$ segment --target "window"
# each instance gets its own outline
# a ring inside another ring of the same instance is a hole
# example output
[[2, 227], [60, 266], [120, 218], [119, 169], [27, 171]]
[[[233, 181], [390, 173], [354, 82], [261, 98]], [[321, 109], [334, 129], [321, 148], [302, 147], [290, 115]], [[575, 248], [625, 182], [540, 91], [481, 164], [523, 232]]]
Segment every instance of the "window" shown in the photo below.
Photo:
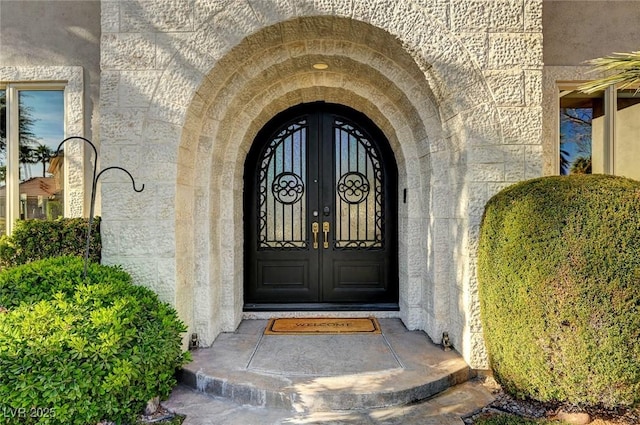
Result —
[[[91, 164], [91, 159], [85, 159], [85, 148], [82, 142], [69, 142], [64, 145], [64, 155], [44, 164], [36, 157], [44, 155], [44, 148], [40, 148], [41, 152], [34, 154], [30, 151], [44, 145], [54, 151], [66, 136], [84, 136], [84, 92], [83, 69], [79, 66], [38, 66], [34, 67], [0, 66], [0, 98], [3, 102], [0, 114], [0, 124], [2, 140], [0, 144], [0, 221], [0, 232], [10, 234], [15, 220], [22, 218], [52, 218], [63, 214], [67, 217], [82, 217], [89, 198], [86, 188], [91, 187], [85, 171]], [[31, 120], [31, 125], [25, 126], [25, 120]]]
[[16, 219], [54, 219], [64, 214], [64, 170], [60, 158], [50, 160], [65, 135], [65, 116], [64, 85], [60, 84], [27, 83], [23, 84], [5, 83], [0, 86], [0, 185], [0, 233], [8, 233]]
[[[21, 85], [7, 84], [0, 93], [0, 103], [4, 108], [4, 119], [1, 131], [0, 148], [0, 219], [0, 231], [6, 232], [6, 223], [8, 216], [13, 222], [16, 218], [25, 219], [52, 219], [63, 215], [63, 189], [62, 168], [51, 167], [51, 158], [64, 136], [64, 88], [57, 85]], [[15, 185], [16, 180], [18, 184], [19, 203], [17, 208], [7, 203], [7, 194], [16, 190]]]
[[576, 89], [578, 84], [561, 87], [559, 94], [560, 99], [559, 136], [559, 173], [563, 175], [577, 173], [615, 174], [640, 180], [640, 169], [638, 165], [640, 160], [640, 95], [634, 90], [615, 90], [611, 88], [604, 91], [586, 95]]
[[[61, 167], [52, 167], [50, 158], [64, 137], [64, 86], [45, 84], [5, 84], [0, 92], [0, 106], [3, 110], [0, 143], [0, 232], [5, 233], [7, 229], [7, 218], [11, 222], [16, 219], [34, 219], [54, 218], [63, 215], [63, 180]], [[16, 190], [18, 202], [16, 206]], [[7, 202], [8, 198], [14, 201]]]

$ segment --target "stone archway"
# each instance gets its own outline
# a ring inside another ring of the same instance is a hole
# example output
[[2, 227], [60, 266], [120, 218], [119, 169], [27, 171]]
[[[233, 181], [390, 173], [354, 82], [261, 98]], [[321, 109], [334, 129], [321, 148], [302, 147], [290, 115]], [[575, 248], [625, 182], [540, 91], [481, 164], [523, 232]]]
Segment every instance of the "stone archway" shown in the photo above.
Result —
[[[442, 20], [441, 12], [406, 2], [379, 2], [360, 0], [340, 5], [329, 2], [283, 5], [276, 1], [245, 1], [202, 4], [192, 18], [178, 19], [153, 38], [154, 62], [148, 67], [144, 47], [150, 43], [149, 37], [126, 33], [113, 35], [109, 26], [102, 40], [105, 79], [117, 77], [108, 72], [109, 67], [125, 67], [114, 84], [121, 91], [128, 87], [136, 87], [130, 119], [136, 134], [119, 134], [104, 143], [104, 156], [118, 157], [118, 146], [140, 135], [146, 162], [140, 164], [141, 173], [158, 179], [149, 195], [161, 196], [162, 209], [153, 225], [141, 217], [136, 224], [149, 231], [138, 244], [120, 237], [116, 246], [105, 243], [109, 261], [122, 263], [141, 281], [146, 279], [163, 298], [174, 304], [193, 332], [197, 332], [207, 344], [221, 331], [232, 331], [242, 317], [242, 184], [242, 164], [255, 134], [271, 117], [290, 106], [303, 102], [324, 101], [342, 104], [363, 112], [386, 134], [398, 162], [401, 199], [399, 223], [400, 255], [400, 316], [410, 329], [423, 329], [435, 340], [446, 329], [467, 360], [478, 368], [486, 362], [477, 315], [478, 305], [475, 293], [474, 248], [483, 207], [491, 192], [485, 175], [501, 168], [503, 181], [507, 151], [500, 146], [503, 138], [497, 107], [476, 58]], [[132, 228], [105, 217], [105, 233], [124, 233]], [[121, 112], [104, 107], [102, 128], [123, 117]], [[473, 162], [474, 154], [485, 155], [492, 150], [498, 153], [488, 164]], [[331, 66], [322, 72], [311, 69], [312, 63], [326, 62]], [[130, 52], [128, 68], [120, 64], [121, 51]], [[103, 202], [110, 202], [108, 182], [103, 188]], [[148, 255], [156, 258], [154, 265], [144, 263]]]
[[[242, 248], [236, 241], [242, 240], [241, 201], [242, 163], [255, 134], [272, 116], [298, 103], [322, 100], [344, 104], [367, 114], [382, 128], [393, 146], [400, 168], [399, 189], [407, 192], [407, 202], [400, 206], [400, 316], [409, 328], [426, 330], [435, 340], [445, 329], [453, 334], [457, 344], [464, 336], [452, 328], [459, 319], [451, 316], [451, 304], [464, 295], [455, 292], [457, 275], [468, 273], [465, 256], [455, 258], [451, 251], [465, 251], [464, 221], [449, 198], [460, 199], [464, 190], [465, 170], [459, 156], [464, 149], [464, 134], [454, 132], [459, 116], [442, 92], [435, 94], [428, 77], [398, 40], [386, 32], [361, 22], [336, 17], [309, 17], [277, 24], [246, 38], [217, 63], [196, 95], [199, 100], [208, 102], [193, 127], [201, 129], [197, 147], [191, 151], [195, 170], [212, 176], [194, 187], [194, 205], [208, 205], [208, 214], [194, 217], [194, 232], [197, 244], [209, 247], [207, 251], [194, 250], [195, 268], [208, 263], [207, 272], [200, 271], [194, 274], [196, 300], [202, 300], [194, 315], [194, 324], [206, 341], [208, 335], [214, 336], [221, 330], [233, 330], [242, 316]], [[330, 68], [319, 72], [311, 69], [315, 62], [328, 62]], [[439, 79], [437, 89], [444, 90], [444, 83]], [[209, 258], [203, 255], [198, 258], [199, 252], [210, 252]]]
[[[333, 40], [301, 39], [296, 36], [294, 42], [259, 50], [247, 59], [243, 43], [221, 61], [223, 66], [228, 64], [229, 70], [222, 67], [214, 69], [217, 79], [227, 74], [232, 81], [227, 87], [233, 87], [246, 73], [254, 77], [238, 87], [238, 92], [232, 96], [223, 88], [212, 101], [208, 116], [210, 120], [204, 125], [210, 137], [205, 148], [213, 151], [198, 153], [197, 157], [214, 157], [210, 167], [211, 177], [209, 189], [202, 188], [201, 193], [220, 197], [208, 200], [227, 209], [221, 216], [238, 218], [241, 206], [242, 164], [256, 133], [272, 116], [293, 105], [304, 102], [323, 101], [343, 104], [366, 114], [384, 131], [391, 143], [400, 166], [400, 187], [407, 187], [409, 179], [405, 156], [417, 157], [418, 143], [428, 143], [424, 122], [431, 120], [435, 123], [439, 121], [428, 89], [413, 93], [415, 97], [410, 101], [406, 94], [411, 88], [419, 86], [420, 72], [414, 67], [408, 73], [370, 47], [343, 39], [337, 49]], [[237, 324], [242, 304], [242, 282], [233, 270], [237, 266], [231, 261], [219, 261], [220, 269], [212, 272], [216, 276], [236, 276], [235, 280], [224, 283], [219, 287], [234, 303], [219, 310], [227, 312], [226, 321], [233, 317], [225, 329], [233, 329]], [[241, 245], [229, 243], [224, 247], [224, 241], [235, 241], [242, 237], [241, 221], [234, 220], [232, 225], [212, 226], [211, 240], [219, 245], [225, 254], [233, 253], [234, 262], [242, 259]], [[400, 254], [401, 292], [402, 314], [408, 314], [412, 309], [419, 310], [421, 305], [407, 305], [409, 290], [405, 276], [409, 275], [408, 252], [414, 249], [403, 246]], [[285, 24], [290, 32], [296, 25], [309, 26], [314, 19], [319, 22], [315, 25], [328, 26], [336, 18], [311, 18]], [[405, 237], [410, 231], [408, 221], [409, 211], [404, 203], [400, 212], [403, 221], [400, 232]], [[313, 71], [312, 64], [323, 61], [330, 62], [330, 68], [323, 72]], [[413, 174], [412, 181], [417, 193], [422, 192], [423, 177]], [[380, 71], [362, 62], [378, 55]], [[295, 51], [305, 50], [307, 44], [314, 44], [314, 54], [295, 55]], [[400, 88], [387, 76], [404, 77], [404, 88]], [[412, 327], [420, 327], [419, 318], [423, 312], [415, 311]], [[417, 98], [422, 102], [420, 113], [413, 103]], [[232, 61], [235, 51], [244, 60]], [[402, 59], [407, 64], [414, 63], [405, 55]], [[207, 228], [207, 217], [203, 217], [203, 230]], [[253, 41], [251, 37], [245, 42], [250, 45]], [[345, 20], [345, 24], [352, 26], [353, 22]], [[216, 105], [226, 105], [221, 111]], [[242, 141], [238, 146], [231, 141]], [[366, 24], [360, 24], [369, 31]], [[282, 50], [288, 53], [282, 57]], [[422, 273], [413, 269], [414, 274]]]

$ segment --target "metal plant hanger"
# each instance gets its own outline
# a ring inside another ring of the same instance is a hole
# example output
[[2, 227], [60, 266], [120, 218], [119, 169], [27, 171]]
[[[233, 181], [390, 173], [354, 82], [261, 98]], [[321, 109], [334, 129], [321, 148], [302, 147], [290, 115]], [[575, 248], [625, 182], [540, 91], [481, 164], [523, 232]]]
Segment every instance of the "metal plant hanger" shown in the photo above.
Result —
[[65, 139], [60, 143], [56, 151], [55, 156], [58, 156], [62, 145], [68, 141], [73, 140], [81, 140], [89, 144], [93, 150], [94, 154], [94, 158], [92, 183], [90, 207], [89, 219], [86, 242], [86, 248], [84, 258], [84, 278], [86, 281], [87, 275], [88, 259], [89, 257], [91, 236], [95, 207], [96, 187], [99, 178], [107, 171], [115, 169], [123, 171], [130, 177], [134, 191], [139, 193], [143, 191], [145, 186], [142, 184], [141, 188], [137, 190], [135, 180], [129, 171], [119, 166], [111, 166], [104, 169], [97, 173], [97, 166], [98, 154], [95, 145], [89, 140], [83, 137], [77, 136], [73, 136]]

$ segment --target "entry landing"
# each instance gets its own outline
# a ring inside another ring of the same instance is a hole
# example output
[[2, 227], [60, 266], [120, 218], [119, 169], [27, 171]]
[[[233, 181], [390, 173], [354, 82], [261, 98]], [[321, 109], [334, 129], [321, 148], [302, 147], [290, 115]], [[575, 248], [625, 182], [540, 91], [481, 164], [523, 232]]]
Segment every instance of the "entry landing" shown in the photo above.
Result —
[[264, 335], [268, 320], [244, 320], [236, 332], [221, 334], [211, 347], [193, 351], [193, 361], [184, 368], [181, 377], [182, 383], [206, 394], [227, 399], [239, 404], [303, 413], [369, 409], [403, 405], [430, 398], [451, 387], [469, 379], [475, 374], [456, 351], [446, 351], [432, 342], [424, 332], [407, 330], [399, 319], [379, 319], [381, 334], [283, 335]]

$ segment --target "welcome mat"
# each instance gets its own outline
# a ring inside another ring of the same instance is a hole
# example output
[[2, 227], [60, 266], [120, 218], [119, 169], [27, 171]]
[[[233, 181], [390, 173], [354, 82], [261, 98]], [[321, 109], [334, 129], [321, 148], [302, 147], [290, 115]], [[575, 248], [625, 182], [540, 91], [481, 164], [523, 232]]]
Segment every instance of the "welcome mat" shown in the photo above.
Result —
[[381, 332], [379, 324], [376, 318], [277, 318], [275, 319], [270, 319], [264, 333], [266, 335], [319, 334], [342, 334], [361, 333], [380, 334]]

